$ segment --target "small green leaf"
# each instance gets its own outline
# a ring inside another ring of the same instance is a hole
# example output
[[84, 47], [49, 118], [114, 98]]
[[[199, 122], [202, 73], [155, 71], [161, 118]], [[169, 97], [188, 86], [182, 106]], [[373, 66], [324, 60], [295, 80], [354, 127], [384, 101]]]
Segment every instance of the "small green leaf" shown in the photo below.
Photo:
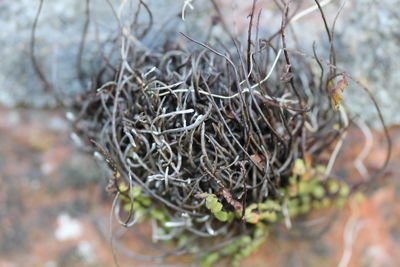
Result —
[[350, 188], [347, 184], [343, 184], [341, 188], [340, 187], [339, 195], [343, 197], [347, 197], [348, 196], [350, 192]]
[[221, 251], [222, 254], [225, 255], [232, 255], [237, 252], [240, 247], [240, 242], [234, 242], [224, 247]]
[[252, 253], [253, 250], [251, 245], [249, 246], [248, 246], [242, 249], [240, 253], [242, 255], [242, 259], [248, 256]]
[[278, 202], [270, 200], [268, 200], [264, 203], [267, 205], [271, 207], [271, 209], [272, 209], [276, 211], [281, 211], [282, 207], [281, 206]]
[[235, 212], [228, 212], [227, 215], [227, 220], [228, 222], [232, 222], [235, 218], [236, 214], [235, 216]]
[[250, 212], [250, 213], [245, 214], [244, 218], [246, 222], [253, 224], [259, 223], [258, 222], [260, 219], [260, 214], [254, 212]]
[[311, 206], [308, 204], [304, 204], [299, 207], [299, 212], [300, 214], [304, 214], [310, 211], [311, 210]]
[[328, 192], [331, 194], [335, 194], [339, 191], [340, 187], [338, 182], [334, 180], [333, 181], [332, 179], [328, 181]]
[[[133, 204], [133, 209], [136, 210], [141, 207], [141, 204], [140, 203], [135, 201]], [[130, 203], [126, 204], [130, 206]]]
[[132, 191], [133, 196], [136, 197], [140, 196], [142, 192], [142, 190], [140, 186], [133, 186]]
[[151, 209], [150, 211], [150, 215], [155, 219], [161, 222], [165, 222], [167, 218], [166, 217], [166, 216], [161, 210], [157, 209]]
[[346, 204], [347, 200], [346, 198], [338, 198], [336, 201], [336, 206], [339, 208], [341, 208]]
[[267, 220], [269, 222], [276, 222], [278, 217], [277, 216], [276, 212], [272, 212], [269, 211], [265, 212], [264, 212], [260, 214], [260, 219], [263, 220]]
[[187, 242], [188, 238], [189, 240], [188, 235], [184, 234], [180, 234], [182, 235], [179, 235], [178, 243], [178, 247], [180, 247], [184, 246]]
[[140, 219], [137, 221], [140, 223], [144, 221], [145, 217], [146, 216], [142, 216], [146, 213], [146, 209], [142, 207], [139, 207], [139, 208], [135, 210], [135, 217]]
[[219, 258], [219, 254], [215, 252], [211, 253], [208, 253], [203, 256], [201, 260], [200, 264], [205, 267], [213, 266], [213, 265]]
[[258, 223], [260, 224], [257, 224], [255, 229], [254, 232], [254, 237], [257, 238], [266, 237], [268, 234], [268, 228], [262, 223]]
[[216, 213], [222, 210], [222, 205], [214, 195], [211, 195], [206, 198], [206, 207], [211, 210], [211, 212], [215, 214]]
[[129, 189], [127, 185], [126, 184], [122, 182], [122, 183], [119, 184], [118, 187], [121, 192], [124, 192], [128, 190]]
[[315, 168], [315, 172], [318, 174], [324, 174], [326, 170], [326, 167], [323, 165], [317, 165]]
[[293, 176], [292, 175], [289, 179], [289, 184], [294, 185], [297, 183], [297, 177]]
[[227, 221], [228, 217], [228, 213], [224, 211], [219, 211], [215, 213], [214, 212], [214, 216], [219, 220], [223, 222]]
[[126, 202], [130, 202], [132, 200], [130, 198], [122, 194], [120, 194], [119, 197], [122, 201]]
[[302, 205], [303, 204], [307, 204], [311, 202], [311, 197], [308, 195], [303, 195], [301, 198]]
[[312, 204], [313, 208], [318, 209], [322, 208], [322, 206], [321, 201], [317, 200], [313, 201]]
[[312, 193], [314, 197], [319, 198], [323, 197], [325, 194], [325, 189], [320, 185], [319, 185], [315, 187], [314, 188]]
[[293, 173], [293, 174], [301, 176], [305, 174], [306, 172], [306, 166], [303, 160], [301, 159], [296, 159], [294, 164]]
[[151, 201], [152, 202], [150, 198], [143, 196], [138, 196], [137, 195], [136, 200], [139, 201], [142, 205], [147, 207], [151, 205]]
[[305, 181], [300, 181], [302, 182], [299, 182], [298, 186], [298, 190], [301, 195], [308, 194], [310, 191], [310, 185], [309, 183]]
[[240, 240], [241, 245], [245, 245], [251, 243], [252, 241], [251, 237], [249, 236], [243, 236]]
[[257, 209], [258, 205], [257, 203], [253, 203], [251, 204], [246, 208], [245, 212], [249, 212], [249, 213], [255, 209]]
[[298, 215], [299, 213], [299, 208], [297, 207], [288, 207], [288, 212], [290, 217], [293, 217]]
[[327, 207], [331, 204], [331, 200], [329, 198], [325, 198], [323, 199], [322, 199], [321, 203], [322, 207], [326, 208]]
[[358, 203], [360, 203], [364, 201], [364, 195], [360, 192], [356, 192], [358, 193], [354, 194], [354, 200]]
[[135, 210], [135, 206], [133, 205], [130, 204], [132, 203], [128, 203], [123, 206], [123, 210], [126, 212], [130, 212], [131, 210]]
[[297, 198], [291, 198], [293, 199], [289, 199], [287, 206], [288, 204], [288, 208], [297, 207], [298, 207], [300, 203], [299, 204], [299, 199]]

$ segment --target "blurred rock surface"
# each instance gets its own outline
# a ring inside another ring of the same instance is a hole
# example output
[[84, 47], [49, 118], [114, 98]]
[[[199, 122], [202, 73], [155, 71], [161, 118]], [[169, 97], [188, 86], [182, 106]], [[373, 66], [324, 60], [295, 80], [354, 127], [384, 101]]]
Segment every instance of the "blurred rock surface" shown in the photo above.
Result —
[[[400, 76], [397, 72], [400, 66], [400, 17], [399, 0], [362, 0], [358, 1], [347, 1], [337, 23], [335, 39], [339, 64], [369, 86], [380, 104], [389, 124], [400, 124], [400, 115], [397, 111], [400, 104], [400, 93], [397, 89], [400, 85]], [[0, 105], [7, 106], [26, 105], [35, 107], [56, 106], [55, 97], [43, 91], [43, 86], [32, 67], [29, 47], [32, 24], [40, 1], [21, 0], [21, 1], [0, 1], [0, 39], [2, 63], [0, 67]], [[51, 82], [63, 94], [70, 96], [86, 90], [90, 83], [88, 79], [83, 82], [84, 89], [79, 81], [76, 67], [80, 41], [85, 22], [85, 1], [72, 0], [70, 1], [44, 1], [43, 9], [38, 24], [36, 36], [36, 55]], [[193, 7], [185, 6], [185, 22], [181, 18], [184, 1], [168, 0], [164, 1], [148, 0], [146, 2], [152, 11], [155, 25], [154, 31], [145, 38], [144, 45], [153, 48], [166, 38], [177, 36], [178, 31], [184, 31], [200, 40], [208, 34], [209, 25], [215, 20], [215, 14], [209, 1], [189, 1]], [[89, 77], [99, 66], [99, 49], [108, 51], [110, 47], [98, 45], [106, 43], [106, 39], [118, 32], [118, 25], [113, 12], [107, 1], [90, 1], [90, 21], [82, 61], [82, 68]], [[311, 45], [316, 40], [319, 51], [326, 49], [326, 38], [321, 18], [317, 10], [291, 25], [297, 35], [298, 46], [311, 53]], [[248, 17], [251, 7], [251, 2], [217, 0], [225, 20], [234, 32], [246, 32]], [[368, 97], [358, 88], [349, 88], [344, 96], [349, 110], [361, 115], [364, 119], [377, 126], [376, 114]], [[270, 32], [280, 26], [281, 13], [270, 1], [260, 0], [256, 6], [262, 10], [260, 25], [260, 32]], [[341, 3], [340, 1], [332, 1], [324, 9], [329, 23], [332, 24]], [[131, 13], [120, 12], [119, 1], [111, 1], [115, 11], [122, 19]], [[315, 1], [304, 1], [298, 10], [304, 10], [313, 5]], [[222, 28], [216, 28], [212, 34], [219, 36], [223, 35]], [[148, 17], [142, 12], [141, 22], [146, 23]], [[68, 97], [63, 99], [68, 103], [73, 99]]]

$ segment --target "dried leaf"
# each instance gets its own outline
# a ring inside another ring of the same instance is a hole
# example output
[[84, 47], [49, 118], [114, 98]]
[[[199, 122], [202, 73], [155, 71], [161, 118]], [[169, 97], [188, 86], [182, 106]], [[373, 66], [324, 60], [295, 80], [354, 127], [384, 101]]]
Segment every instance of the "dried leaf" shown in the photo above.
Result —
[[265, 162], [263, 156], [258, 154], [254, 154], [250, 156], [251, 160], [256, 163], [259, 168], [263, 169], [265, 165]]
[[291, 71], [291, 65], [286, 65], [284, 68], [282, 76], [280, 78], [281, 81], [285, 83], [289, 82], [293, 79], [294, 75]]
[[346, 77], [344, 74], [342, 77], [336, 85], [336, 86], [331, 89], [330, 91], [332, 102], [333, 108], [336, 110], [338, 110], [342, 99], [342, 93], [347, 86], [348, 86], [348, 82]]
[[203, 199], [209, 196], [210, 195], [212, 194], [206, 193], [198, 193], [194, 196], [197, 198], [202, 198]]
[[312, 167], [312, 155], [306, 152], [306, 153], [303, 154], [303, 158], [305, 163], [305, 165], [307, 169], [311, 169]]
[[243, 207], [241, 203], [233, 198], [231, 193], [226, 189], [222, 189], [222, 194], [225, 199], [229, 204], [233, 206], [235, 210], [241, 213], [243, 209]]

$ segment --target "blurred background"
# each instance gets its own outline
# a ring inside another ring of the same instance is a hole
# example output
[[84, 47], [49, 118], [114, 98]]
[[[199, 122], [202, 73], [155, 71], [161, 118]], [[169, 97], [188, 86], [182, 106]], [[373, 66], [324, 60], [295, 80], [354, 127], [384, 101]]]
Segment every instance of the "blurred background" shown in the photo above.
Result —
[[[56, 94], [45, 90], [32, 65], [30, 54], [30, 43], [33, 25], [40, 1], [32, 0], [0, 1], [0, 98], [0, 266], [114, 266], [114, 260], [108, 232], [112, 199], [105, 191], [108, 175], [90, 153], [85, 152], [71, 128], [69, 106], [73, 103], [75, 96], [84, 91], [76, 70], [79, 61], [85, 71], [95, 70], [98, 51], [110, 49], [102, 44], [115, 32], [118, 25], [111, 7], [117, 10], [123, 1], [90, 0], [44, 1], [36, 32], [36, 55], [50, 82], [65, 96], [62, 105], [56, 100]], [[399, 173], [396, 168], [400, 163], [400, 91], [400, 12], [398, 0], [375, 0], [341, 1], [321, 1], [329, 23], [333, 23], [338, 10], [344, 5], [336, 24], [335, 41], [338, 64], [370, 87], [382, 110], [393, 141], [392, 159], [384, 176], [374, 188], [365, 193], [363, 202], [352, 201], [336, 214], [325, 234], [306, 238], [300, 234], [273, 236], [252, 256], [244, 262], [244, 266], [400, 266], [400, 190]], [[354, 160], [365, 147], [371, 147], [363, 164], [372, 172], [382, 164], [386, 151], [382, 131], [370, 100], [360, 89], [349, 88], [344, 97], [346, 105], [360, 126], [351, 128], [334, 170], [349, 177], [360, 176], [354, 165]], [[155, 31], [145, 41], [148, 46], [155, 46], [180, 31], [203, 38], [216, 15], [212, 2], [207, 0], [179, 1], [175, 0], [153, 1], [147, 1], [155, 19]], [[144, 224], [125, 231], [116, 228], [116, 234], [125, 234], [116, 244], [116, 255], [121, 266], [162, 266], [166, 262], [146, 261], [147, 257], [135, 257], [137, 253], [151, 256], [160, 253], [150, 242], [150, 229]], [[314, 0], [295, 1], [299, 12], [312, 10], [291, 24], [296, 36], [290, 46], [311, 52], [313, 41], [320, 50], [327, 49], [327, 40], [320, 14], [312, 9]], [[225, 21], [236, 34], [247, 32], [251, 1], [216, 0]], [[256, 8], [261, 11], [260, 32], [267, 34], [280, 26], [281, 12], [273, 1], [259, 0]], [[87, 17], [87, 2], [90, 10], [84, 53], [79, 58], [79, 48]], [[166, 259], [168, 264], [181, 265], [191, 264], [187, 258]], [[371, 126], [370, 130], [364, 130], [363, 125]], [[214, 34], [222, 30], [216, 28]]]

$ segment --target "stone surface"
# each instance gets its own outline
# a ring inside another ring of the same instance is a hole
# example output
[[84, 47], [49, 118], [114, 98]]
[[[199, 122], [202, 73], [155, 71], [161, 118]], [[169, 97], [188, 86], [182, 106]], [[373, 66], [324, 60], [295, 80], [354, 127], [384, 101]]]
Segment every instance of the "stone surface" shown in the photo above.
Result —
[[[57, 94], [52, 91], [48, 93], [43, 90], [43, 83], [38, 77], [32, 63], [30, 47], [32, 28], [40, 1], [20, 0], [22, 1], [0, 1], [0, 42], [2, 63], [0, 67], [0, 104], [9, 107], [20, 105], [35, 107], [52, 107], [57, 106], [56, 95], [61, 93], [61, 98], [66, 105], [73, 100], [72, 96], [87, 89], [90, 83], [88, 78], [82, 84], [78, 77], [77, 69], [79, 48], [82, 34], [86, 20], [86, 1], [77, 0], [65, 1], [44, 1], [36, 29], [35, 48], [35, 55], [40, 66], [50, 84], [56, 89]], [[128, 4], [122, 8], [119, 1], [93, 1], [89, 2], [89, 21], [82, 58], [82, 69], [89, 78], [99, 67], [103, 52], [107, 56], [112, 47], [109, 40], [117, 35], [119, 31], [119, 24], [115, 14], [124, 23], [132, 19], [135, 9]], [[157, 47], [162, 40], [169, 37], [172, 28], [177, 36], [179, 30], [187, 29], [180, 18], [182, 4], [175, 0], [160, 1], [152, 0], [147, 2], [153, 13], [154, 25], [153, 30], [144, 40], [142, 44], [150, 48]], [[197, 13], [186, 18], [187, 22], [194, 21], [197, 25], [203, 22], [197, 18], [204, 12], [204, 8], [197, 8]], [[138, 23], [147, 23], [148, 18], [143, 11]], [[204, 28], [196, 27], [197, 33], [201, 32]], [[119, 53], [119, 47], [115, 50]], [[111, 60], [116, 57], [111, 56]]]
[[[398, 74], [400, 50], [399, 46], [400, 12], [395, 7], [400, 4], [399, 0], [361, 0], [359, 1], [347, 1], [337, 22], [335, 38], [339, 65], [370, 87], [380, 106], [389, 124], [400, 123], [400, 115], [396, 112], [399, 107], [400, 94], [397, 89], [400, 85], [400, 79]], [[30, 55], [30, 40], [31, 30], [39, 1], [0, 1], [0, 39], [2, 64], [0, 68], [0, 103], [4, 106], [26, 105], [40, 107], [57, 105], [53, 94], [46, 93], [32, 66]], [[50, 82], [64, 95], [70, 96], [87, 89], [89, 81], [79, 82], [77, 71], [77, 58], [82, 31], [85, 23], [85, 1], [72, 0], [67, 2], [59, 1], [44, 1], [43, 9], [39, 19], [36, 36], [36, 55]], [[214, 12], [209, 1], [186, 1], [194, 7], [187, 6], [183, 9], [184, 1], [160, 1], [145, 1], [153, 12], [155, 29], [145, 38], [143, 45], [153, 49], [166, 38], [175, 38], [181, 30], [201, 40], [205, 37], [212, 22]], [[99, 51], [108, 51], [111, 47], [105, 41], [119, 31], [115, 16], [107, 2], [90, 1], [90, 21], [82, 61], [82, 68], [89, 77], [99, 66]], [[327, 51], [326, 38], [322, 21], [317, 10], [292, 23], [292, 28], [297, 34], [289, 46], [303, 49], [311, 54], [312, 43], [316, 40], [318, 51]], [[217, 0], [225, 20], [233, 32], [246, 33], [251, 2], [245, 2]], [[359, 87], [351, 86], [344, 95], [349, 110], [359, 115], [373, 125], [378, 126], [376, 114], [368, 97]], [[274, 32], [280, 26], [281, 12], [271, 1], [259, 0], [256, 7], [261, 10], [260, 35]], [[129, 8], [129, 3], [121, 8], [119, 1], [110, 1], [116, 12], [124, 22], [134, 11], [135, 7]], [[342, 2], [333, 1], [324, 8], [328, 23], [332, 24]], [[303, 1], [299, 8], [299, 12], [313, 6], [315, 1]], [[224, 31], [218, 26], [212, 33], [217, 36], [224, 36]], [[140, 21], [145, 23], [149, 19], [143, 11]], [[69, 103], [73, 98], [63, 97], [64, 102]], [[181, 18], [181, 13], [185, 10], [185, 22]]]
[[[397, 111], [400, 107], [400, 93], [398, 89], [400, 86], [400, 75], [397, 74], [400, 67], [400, 17], [399, 0], [383, 0], [379, 1], [369, 0], [361, 0], [359, 1], [352, 1], [342, 16], [344, 21], [340, 30], [339, 37], [345, 51], [339, 58], [349, 70], [369, 87], [378, 102], [388, 124], [400, 124], [400, 115]], [[349, 91], [346, 95], [348, 105], [350, 109], [368, 119], [368, 122], [377, 125], [376, 115], [371, 102], [363, 91], [359, 89]]]

